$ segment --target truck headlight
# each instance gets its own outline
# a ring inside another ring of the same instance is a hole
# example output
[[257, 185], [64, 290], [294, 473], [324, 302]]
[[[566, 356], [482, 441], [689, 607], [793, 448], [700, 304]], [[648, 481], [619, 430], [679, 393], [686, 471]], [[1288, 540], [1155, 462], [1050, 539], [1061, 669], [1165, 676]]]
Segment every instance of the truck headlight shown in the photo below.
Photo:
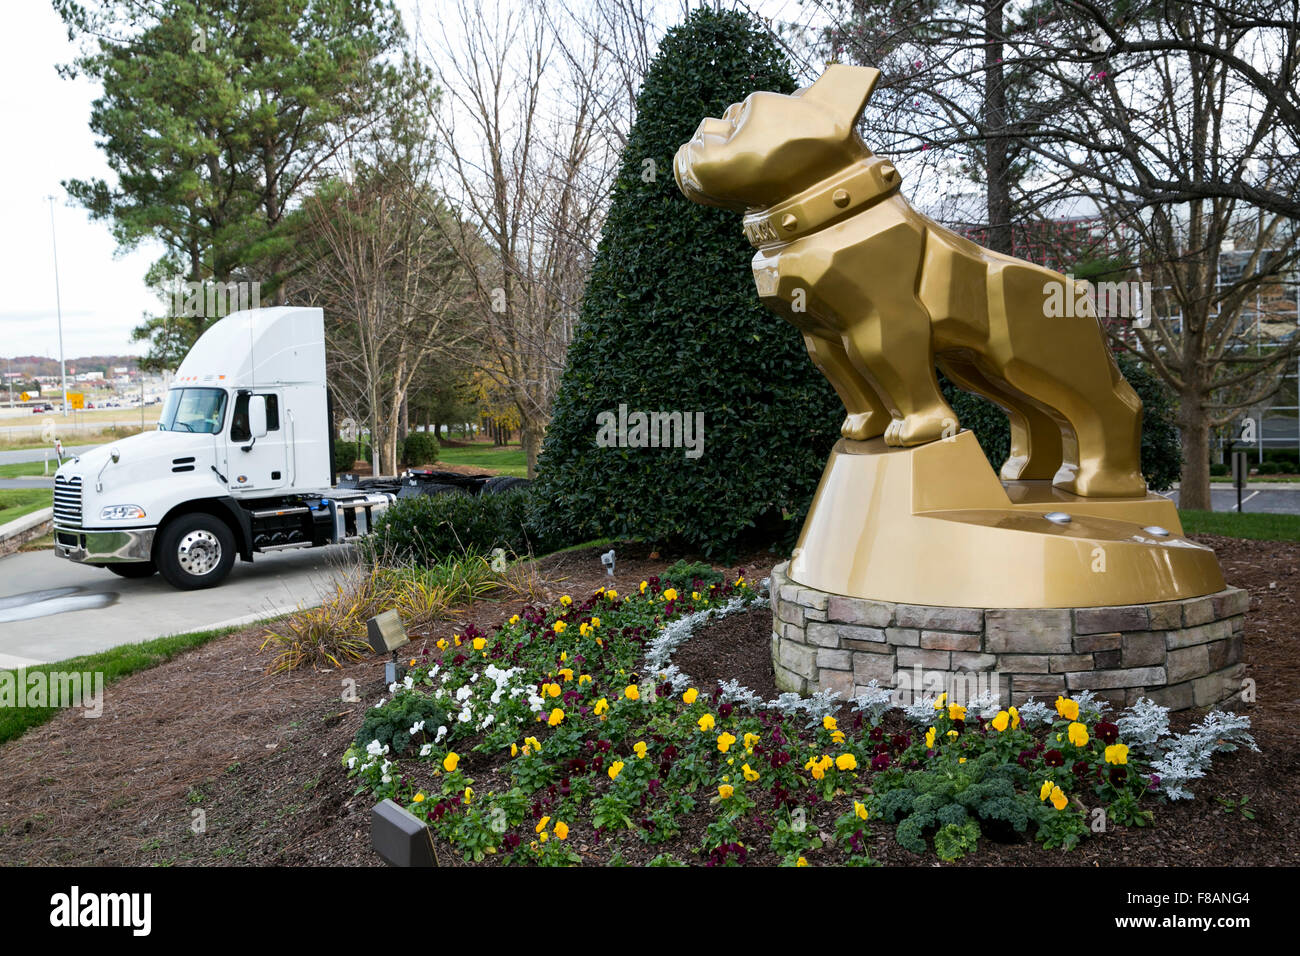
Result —
[[102, 509], [100, 516], [101, 520], [126, 520], [141, 519], [145, 517], [145, 512], [140, 506], [128, 505], [109, 506]]

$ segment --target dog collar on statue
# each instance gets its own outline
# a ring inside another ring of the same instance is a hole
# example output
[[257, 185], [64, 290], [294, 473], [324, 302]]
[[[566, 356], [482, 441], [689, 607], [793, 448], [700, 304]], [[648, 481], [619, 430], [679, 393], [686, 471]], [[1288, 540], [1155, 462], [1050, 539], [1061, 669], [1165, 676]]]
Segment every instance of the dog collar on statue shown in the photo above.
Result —
[[833, 177], [822, 181], [780, 204], [747, 214], [744, 219], [743, 226], [747, 239], [757, 248], [786, 242], [807, 235], [859, 212], [883, 198], [897, 191], [901, 183], [901, 178], [892, 162], [879, 157], [873, 157], [854, 165]]

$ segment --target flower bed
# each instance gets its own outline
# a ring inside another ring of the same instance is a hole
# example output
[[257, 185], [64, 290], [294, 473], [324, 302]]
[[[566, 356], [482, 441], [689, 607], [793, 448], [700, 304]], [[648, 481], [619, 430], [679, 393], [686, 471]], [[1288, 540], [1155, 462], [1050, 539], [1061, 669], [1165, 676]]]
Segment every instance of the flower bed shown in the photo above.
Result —
[[670, 660], [675, 649], [713, 619], [753, 607], [764, 598], [742, 576], [730, 581], [706, 565], [678, 563], [627, 597], [604, 588], [579, 603], [567, 597], [548, 608], [527, 608], [488, 635], [471, 628], [438, 641], [367, 715], [344, 762], [362, 790], [403, 803], [467, 860], [556, 866], [582, 862], [735, 865], [762, 859], [792, 865], [811, 863], [870, 865], [871, 829], [888, 826], [902, 848], [953, 860], [976, 849], [980, 840], [1037, 840], [1048, 848], [1070, 848], [1115, 826], [1144, 826], [1165, 800], [1187, 798], [1215, 752], [1253, 745], [1246, 718], [1215, 711], [1181, 737], [1169, 734], [1167, 710], [1144, 700], [1110, 720], [1108, 704], [1087, 694], [1000, 710], [990, 702], [923, 699], [899, 710], [877, 685], [847, 703], [827, 692], [804, 700], [790, 693], [768, 702], [735, 683], [696, 687]]

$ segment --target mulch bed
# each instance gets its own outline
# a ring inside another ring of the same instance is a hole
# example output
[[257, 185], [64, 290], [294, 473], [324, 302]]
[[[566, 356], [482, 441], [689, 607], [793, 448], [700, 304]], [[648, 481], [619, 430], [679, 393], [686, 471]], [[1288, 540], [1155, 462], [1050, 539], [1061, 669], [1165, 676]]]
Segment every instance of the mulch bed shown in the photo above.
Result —
[[[382, 661], [367, 661], [339, 670], [265, 676], [270, 653], [259, 651], [262, 631], [255, 628], [229, 636], [106, 688], [104, 717], [91, 721], [70, 710], [0, 749], [0, 861], [18, 864], [379, 865], [369, 846], [370, 798], [356, 796], [340, 762], [366, 704], [343, 702], [344, 680], [354, 680], [363, 702], [383, 694]], [[1257, 702], [1246, 707], [1263, 752], [1222, 755], [1197, 787], [1198, 799], [1157, 807], [1153, 827], [1115, 830], [1068, 853], [1045, 852], [1036, 845], [985, 842], [961, 863], [1015, 865], [1267, 865], [1300, 862], [1294, 810], [1300, 803], [1300, 734], [1295, 727], [1300, 663], [1294, 658], [1300, 544], [1206, 537], [1198, 539], [1216, 548], [1228, 580], [1253, 595], [1244, 638], [1249, 676], [1257, 680]], [[627, 592], [680, 557], [635, 544], [617, 545], [618, 565], [613, 582], [603, 573], [596, 548], [539, 559], [533, 596], [495, 595], [430, 628], [410, 650], [471, 622], [486, 630], [526, 604], [586, 592], [607, 584]], [[701, 684], [735, 678], [768, 699], [776, 695], [769, 657], [770, 612], [757, 611], [720, 620], [682, 647], [674, 661]], [[635, 838], [574, 847], [592, 863], [604, 863], [616, 850], [633, 865], [666, 851], [688, 859], [703, 833], [686, 831], [665, 844], [647, 847]], [[871, 854], [886, 864], [929, 865], [937, 861], [904, 852], [881, 827]], [[501, 760], [485, 758], [470, 771], [484, 790], [492, 789]], [[756, 553], [740, 563], [753, 581], [767, 575], [775, 556]], [[1249, 799], [1256, 819], [1226, 813], [1212, 795]], [[750, 864], [777, 862], [758, 842]], [[834, 822], [812, 813], [809, 822], [828, 830]], [[191, 830], [201, 809], [206, 829], [201, 835]], [[1198, 715], [1177, 715], [1174, 727], [1181, 729]], [[443, 852], [443, 864], [464, 865], [451, 853]]]

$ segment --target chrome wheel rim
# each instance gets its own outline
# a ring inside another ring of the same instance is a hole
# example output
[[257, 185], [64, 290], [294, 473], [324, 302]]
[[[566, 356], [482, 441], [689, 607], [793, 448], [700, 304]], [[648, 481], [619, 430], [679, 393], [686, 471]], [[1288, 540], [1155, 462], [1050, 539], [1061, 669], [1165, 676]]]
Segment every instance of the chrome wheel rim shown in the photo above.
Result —
[[222, 549], [219, 539], [207, 530], [195, 530], [186, 534], [178, 544], [177, 554], [178, 562], [183, 570], [194, 576], [202, 576], [212, 572], [221, 561]]

